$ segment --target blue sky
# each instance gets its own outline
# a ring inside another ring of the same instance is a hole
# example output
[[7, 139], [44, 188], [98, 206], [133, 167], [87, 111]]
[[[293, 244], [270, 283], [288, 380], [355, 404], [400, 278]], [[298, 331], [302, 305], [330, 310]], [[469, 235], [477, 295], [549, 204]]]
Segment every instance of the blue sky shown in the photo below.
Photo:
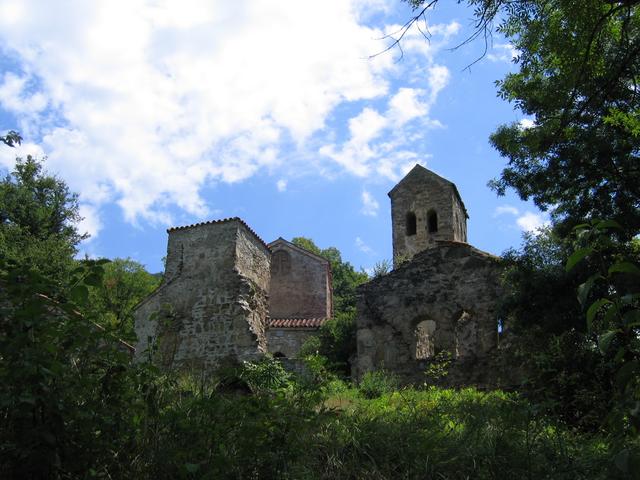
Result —
[[377, 262], [391, 257], [390, 207], [387, 192], [417, 162], [456, 183], [470, 215], [468, 230], [470, 243], [496, 255], [520, 242], [522, 232], [544, 224], [546, 216], [512, 194], [498, 198], [485, 184], [498, 175], [506, 162], [488, 144], [488, 136], [500, 123], [531, 121], [496, 96], [495, 82], [512, 68], [513, 48], [496, 35], [484, 59], [466, 69], [485, 49], [481, 39], [452, 51], [471, 31], [472, 11], [446, 1], [429, 15], [429, 42], [415, 29], [405, 35], [402, 59], [398, 49], [372, 57], [389, 45], [385, 35], [396, 31], [412, 14], [399, 0], [252, 1], [194, 0], [117, 0], [89, 2], [81, 0], [0, 0], [1, 75], [0, 80], [0, 128], [20, 130], [26, 142], [18, 149], [0, 150], [0, 169], [11, 169], [16, 155], [47, 156], [46, 169], [64, 179], [81, 196], [82, 230], [92, 234], [80, 249], [91, 256], [130, 257], [145, 264], [150, 271], [161, 271], [166, 248], [166, 227], [239, 215], [267, 242], [280, 237], [309, 236], [321, 247], [336, 246], [354, 266], [369, 269]]

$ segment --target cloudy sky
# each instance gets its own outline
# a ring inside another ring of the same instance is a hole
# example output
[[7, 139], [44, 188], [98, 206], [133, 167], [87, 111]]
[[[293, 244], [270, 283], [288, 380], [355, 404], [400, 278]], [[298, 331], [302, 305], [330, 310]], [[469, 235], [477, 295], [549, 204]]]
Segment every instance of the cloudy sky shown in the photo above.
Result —
[[1, 75], [0, 80], [0, 129], [18, 129], [26, 141], [21, 148], [0, 150], [0, 170], [12, 169], [16, 155], [46, 156], [46, 169], [64, 179], [81, 196], [82, 230], [92, 234], [81, 250], [93, 256], [130, 257], [159, 272], [166, 249], [166, 227], [239, 215], [267, 242], [280, 237], [308, 236], [322, 247], [337, 246], [356, 267], [368, 268], [391, 255], [390, 207], [387, 192], [417, 162], [456, 183], [469, 212], [469, 242], [494, 254], [519, 244], [522, 232], [543, 224], [545, 216], [513, 195], [499, 198], [485, 184], [499, 174], [505, 162], [488, 144], [488, 136], [500, 123], [531, 121], [496, 97], [494, 83], [512, 68], [513, 48], [496, 36], [485, 57], [469, 68], [485, 48], [481, 40], [452, 51], [471, 32], [471, 11], [447, 1], [429, 16], [428, 40], [416, 29], [406, 34], [401, 47], [377, 55], [389, 45], [389, 38], [410, 16], [410, 9], [398, 0], [235, 0], [0, 0]]

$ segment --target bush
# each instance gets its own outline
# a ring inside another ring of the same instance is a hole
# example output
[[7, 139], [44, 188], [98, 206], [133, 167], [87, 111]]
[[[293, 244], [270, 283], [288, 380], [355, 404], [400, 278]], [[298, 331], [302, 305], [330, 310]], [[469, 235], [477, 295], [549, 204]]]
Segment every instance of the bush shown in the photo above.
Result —
[[379, 370], [365, 373], [359, 385], [359, 392], [364, 398], [371, 399], [377, 398], [386, 393], [390, 393], [398, 388], [399, 382], [396, 376], [383, 370]]
[[246, 382], [253, 392], [259, 394], [272, 393], [278, 390], [283, 390], [290, 386], [291, 377], [279, 361], [270, 356], [266, 356], [258, 362], [243, 362], [239, 377]]

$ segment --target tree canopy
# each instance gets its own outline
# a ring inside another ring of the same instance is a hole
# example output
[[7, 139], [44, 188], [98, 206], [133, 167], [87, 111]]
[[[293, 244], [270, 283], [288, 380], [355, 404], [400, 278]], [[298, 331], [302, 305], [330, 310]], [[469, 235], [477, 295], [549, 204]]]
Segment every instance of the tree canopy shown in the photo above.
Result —
[[[501, 195], [510, 187], [523, 199], [531, 199], [543, 210], [550, 209], [556, 222], [572, 224], [588, 218], [609, 218], [617, 220], [630, 238], [640, 230], [640, 121], [638, 81], [640, 73], [640, 0], [465, 0], [474, 9], [475, 29], [467, 40], [483, 35], [488, 43], [494, 28], [517, 49], [516, 63], [518, 70], [497, 83], [499, 96], [511, 102], [528, 117], [529, 123], [514, 123], [500, 126], [491, 137], [491, 143], [509, 161], [500, 176], [489, 184]], [[420, 20], [429, 13], [427, 7], [436, 7], [439, 1], [407, 0], [418, 13], [407, 25]]]
[[78, 243], [89, 236], [79, 232], [77, 225], [81, 219], [77, 194], [71, 192], [64, 181], [46, 172], [43, 168], [43, 161], [29, 156], [25, 159], [17, 158], [14, 170], [0, 182], [0, 253], [6, 258], [30, 265], [44, 274], [57, 276], [70, 268]]
[[161, 278], [146, 271], [143, 265], [129, 258], [116, 258], [103, 266], [104, 272], [100, 283], [91, 288], [89, 297], [91, 309], [100, 323], [106, 327], [113, 328], [122, 339], [135, 341], [133, 312], [137, 304], [144, 299], [159, 285]]

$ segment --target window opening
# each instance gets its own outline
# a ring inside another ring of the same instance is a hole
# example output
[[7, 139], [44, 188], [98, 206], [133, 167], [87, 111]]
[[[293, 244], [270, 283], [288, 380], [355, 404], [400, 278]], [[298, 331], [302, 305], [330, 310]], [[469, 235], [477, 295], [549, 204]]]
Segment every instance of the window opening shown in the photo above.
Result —
[[432, 320], [426, 320], [417, 324], [416, 328], [414, 332], [416, 342], [415, 345], [415, 358], [418, 360], [426, 359], [434, 356], [435, 350], [434, 336], [436, 328], [436, 322]]
[[409, 236], [415, 235], [417, 231], [417, 222], [415, 213], [411, 212], [409, 212], [406, 216], [406, 235]]
[[436, 233], [438, 230], [438, 221], [437, 214], [434, 210], [430, 210], [427, 215], [427, 224], [428, 232], [431, 233]]

